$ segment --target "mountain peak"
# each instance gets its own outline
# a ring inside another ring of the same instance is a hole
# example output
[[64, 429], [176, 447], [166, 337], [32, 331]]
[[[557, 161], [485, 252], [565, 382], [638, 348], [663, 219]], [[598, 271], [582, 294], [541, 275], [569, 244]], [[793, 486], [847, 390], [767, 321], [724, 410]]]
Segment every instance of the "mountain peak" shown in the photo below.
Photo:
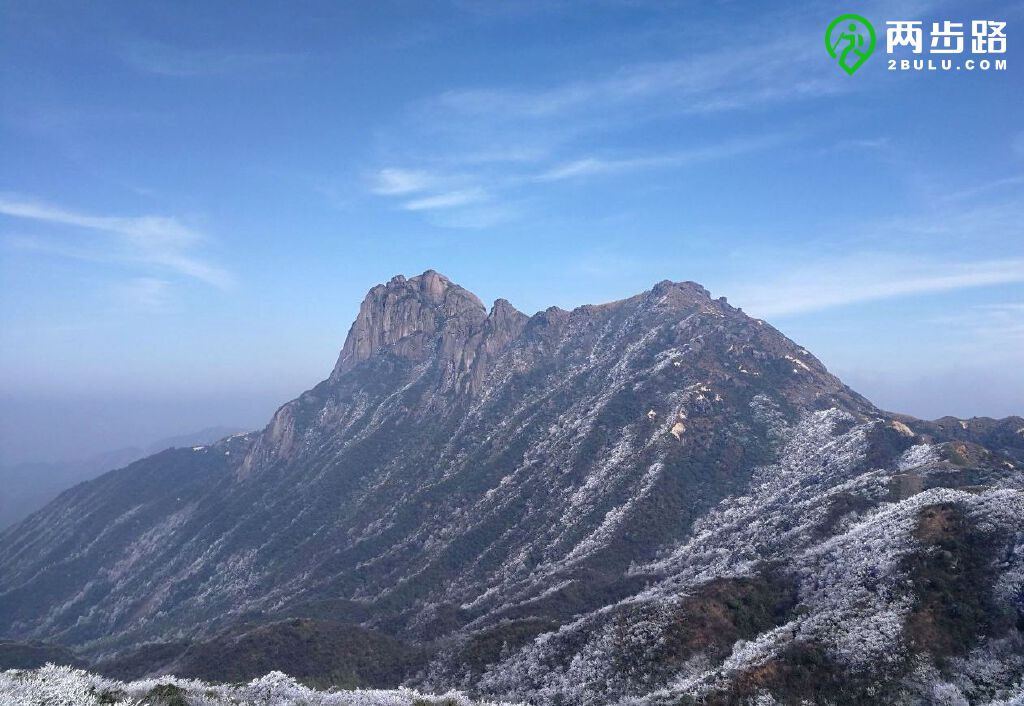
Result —
[[334, 379], [382, 349], [390, 347], [399, 355], [411, 359], [421, 359], [434, 335], [444, 332], [464, 331], [477, 325], [488, 316], [485, 307], [477, 296], [436, 271], [428, 269], [421, 274], [407, 279], [402, 275], [395, 275], [388, 283], [371, 288], [361, 304], [359, 313], [350, 330], [332, 375]]
[[378, 290], [391, 291], [399, 291], [405, 293], [413, 292], [421, 296], [426, 300], [434, 304], [440, 304], [449, 292], [468, 299], [476, 304], [482, 309], [483, 305], [474, 294], [454, 283], [446, 276], [432, 269], [428, 269], [421, 274], [408, 278], [400, 274], [396, 275], [385, 285], [379, 285], [371, 289], [366, 298], [372, 298]]

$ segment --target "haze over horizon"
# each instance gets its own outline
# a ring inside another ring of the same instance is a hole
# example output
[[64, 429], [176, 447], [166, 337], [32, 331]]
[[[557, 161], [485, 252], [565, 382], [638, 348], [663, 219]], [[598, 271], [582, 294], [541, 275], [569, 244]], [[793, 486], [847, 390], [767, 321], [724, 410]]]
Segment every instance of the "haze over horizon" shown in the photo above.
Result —
[[[489, 302], [504, 297], [524, 312], [615, 300], [648, 289], [658, 280], [692, 280], [779, 328], [879, 407], [922, 417], [1024, 414], [1024, 124], [1006, 108], [1006, 96], [1022, 89], [1011, 30], [1006, 72], [898, 74], [886, 71], [884, 47], [853, 77], [836, 70], [820, 43], [836, 6], [817, 2], [795, 9], [726, 2], [699, 6], [606, 0], [584, 16], [563, 3], [519, 2], [496, 7], [467, 3], [314, 4], [297, 18], [284, 6], [259, 3], [243, 14], [204, 4], [76, 6], [4, 3], [0, 28], [0, 282], [0, 463], [71, 459], [215, 425], [261, 427], [277, 407], [327, 376], [367, 289], [394, 276], [436, 269]], [[867, 3], [858, 10], [875, 21], [999, 18], [1019, 27], [1024, 3]]]

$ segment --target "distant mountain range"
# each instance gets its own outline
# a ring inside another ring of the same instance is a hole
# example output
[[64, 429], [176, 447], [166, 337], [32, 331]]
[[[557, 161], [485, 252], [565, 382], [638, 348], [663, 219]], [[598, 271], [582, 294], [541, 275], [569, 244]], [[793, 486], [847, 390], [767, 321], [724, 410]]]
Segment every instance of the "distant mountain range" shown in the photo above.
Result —
[[0, 531], [40, 509], [63, 491], [78, 483], [92, 479], [104, 472], [124, 466], [131, 462], [168, 448], [210, 443], [242, 430], [230, 427], [211, 427], [191, 434], [179, 435], [162, 439], [144, 448], [130, 447], [109, 451], [83, 459], [58, 462], [29, 462], [12, 465], [0, 465], [0, 488], [4, 489], [0, 496]]
[[836, 378], [808, 351], [694, 283], [663, 282], [627, 300], [526, 315], [502, 299], [487, 310], [476, 296], [433, 271], [371, 288], [328, 379], [279, 409], [264, 430], [159, 453], [66, 491], [40, 512], [0, 534], [0, 636], [68, 647], [99, 671], [122, 679], [164, 673], [238, 682], [279, 668], [312, 685], [458, 687], [480, 697], [544, 704], [1000, 703], [1024, 693], [1024, 418], [923, 421], [881, 411]]

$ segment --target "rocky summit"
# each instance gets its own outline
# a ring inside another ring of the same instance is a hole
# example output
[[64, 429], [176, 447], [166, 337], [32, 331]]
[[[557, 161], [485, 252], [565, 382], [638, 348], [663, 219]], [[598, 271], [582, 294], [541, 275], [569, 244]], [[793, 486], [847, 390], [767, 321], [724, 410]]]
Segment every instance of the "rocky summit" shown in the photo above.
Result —
[[114, 679], [170, 674], [239, 682], [279, 669], [312, 686], [410, 687], [436, 692], [459, 687], [476, 698], [539, 704], [1018, 703], [1024, 690], [1024, 418], [921, 421], [879, 410], [836, 378], [807, 350], [692, 282], [665, 282], [623, 301], [525, 315], [501, 299], [488, 310], [476, 296], [433, 270], [370, 289], [328, 379], [281, 407], [264, 429], [203, 446], [167, 450], [69, 490], [42, 510], [0, 535], [0, 633], [20, 650], [62, 650]]

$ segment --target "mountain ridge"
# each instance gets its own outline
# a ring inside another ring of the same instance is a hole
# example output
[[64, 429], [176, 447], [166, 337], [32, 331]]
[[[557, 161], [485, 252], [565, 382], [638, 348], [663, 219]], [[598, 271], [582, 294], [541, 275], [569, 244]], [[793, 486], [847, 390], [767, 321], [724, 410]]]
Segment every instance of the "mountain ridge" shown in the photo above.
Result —
[[[0, 633], [19, 639], [47, 639], [78, 648], [95, 660], [129, 659], [153, 641], [192, 643], [227, 638], [244, 625], [308, 619], [357, 624], [433, 653], [430, 665], [407, 679], [440, 688], [463, 684], [491, 696], [543, 703], [601, 703], [662, 693], [725, 694], [765, 663], [813, 646], [844, 671], [885, 656], [874, 645], [862, 656], [830, 633], [828, 614], [838, 611], [871, 646], [881, 614], [903, 621], [909, 605], [901, 575], [923, 570], [910, 559], [928, 543], [915, 535], [922, 514], [949, 504], [950, 523], [967, 537], [983, 516], [997, 527], [977, 540], [995, 554], [1022, 542], [1005, 518], [1019, 500], [1021, 436], [1011, 420], [931, 423], [883, 412], [841, 382], [804, 348], [694, 283], [659, 282], [651, 290], [616, 302], [523, 314], [502, 299], [487, 310], [476, 296], [431, 270], [410, 279], [400, 276], [369, 290], [329, 377], [279, 409], [265, 428], [202, 447], [164, 452], [81, 486], [0, 537]], [[830, 605], [808, 576], [820, 571], [831, 587], [856, 597], [869, 577], [836, 575], [836, 552], [859, 552], [852, 531], [875, 539], [877, 572], [890, 599]], [[1019, 570], [1013, 549], [1001, 569], [978, 568], [974, 582], [1004, 580]], [[1020, 634], [1001, 620], [984, 630], [1004, 641]], [[1013, 596], [991, 598], [990, 613], [1016, 610]], [[622, 661], [607, 679], [592, 671], [610, 655]], [[726, 621], [716, 629], [699, 617], [712, 607]], [[900, 690], [912, 668], [890, 666]], [[912, 652], [915, 626], [908, 622], [906, 651]], [[735, 601], [755, 612], [736, 614]], [[751, 639], [761, 652], [743, 652]]]
[[235, 427], [217, 426], [203, 429], [192, 433], [169, 436], [143, 446], [114, 449], [79, 459], [45, 462], [26, 462], [0, 467], [0, 485], [5, 491], [5, 497], [0, 498], [0, 530], [6, 529], [39, 509], [62, 492], [83, 481], [94, 478], [110, 470], [120, 468], [131, 462], [154, 454], [169, 447], [209, 443], [242, 430]]

